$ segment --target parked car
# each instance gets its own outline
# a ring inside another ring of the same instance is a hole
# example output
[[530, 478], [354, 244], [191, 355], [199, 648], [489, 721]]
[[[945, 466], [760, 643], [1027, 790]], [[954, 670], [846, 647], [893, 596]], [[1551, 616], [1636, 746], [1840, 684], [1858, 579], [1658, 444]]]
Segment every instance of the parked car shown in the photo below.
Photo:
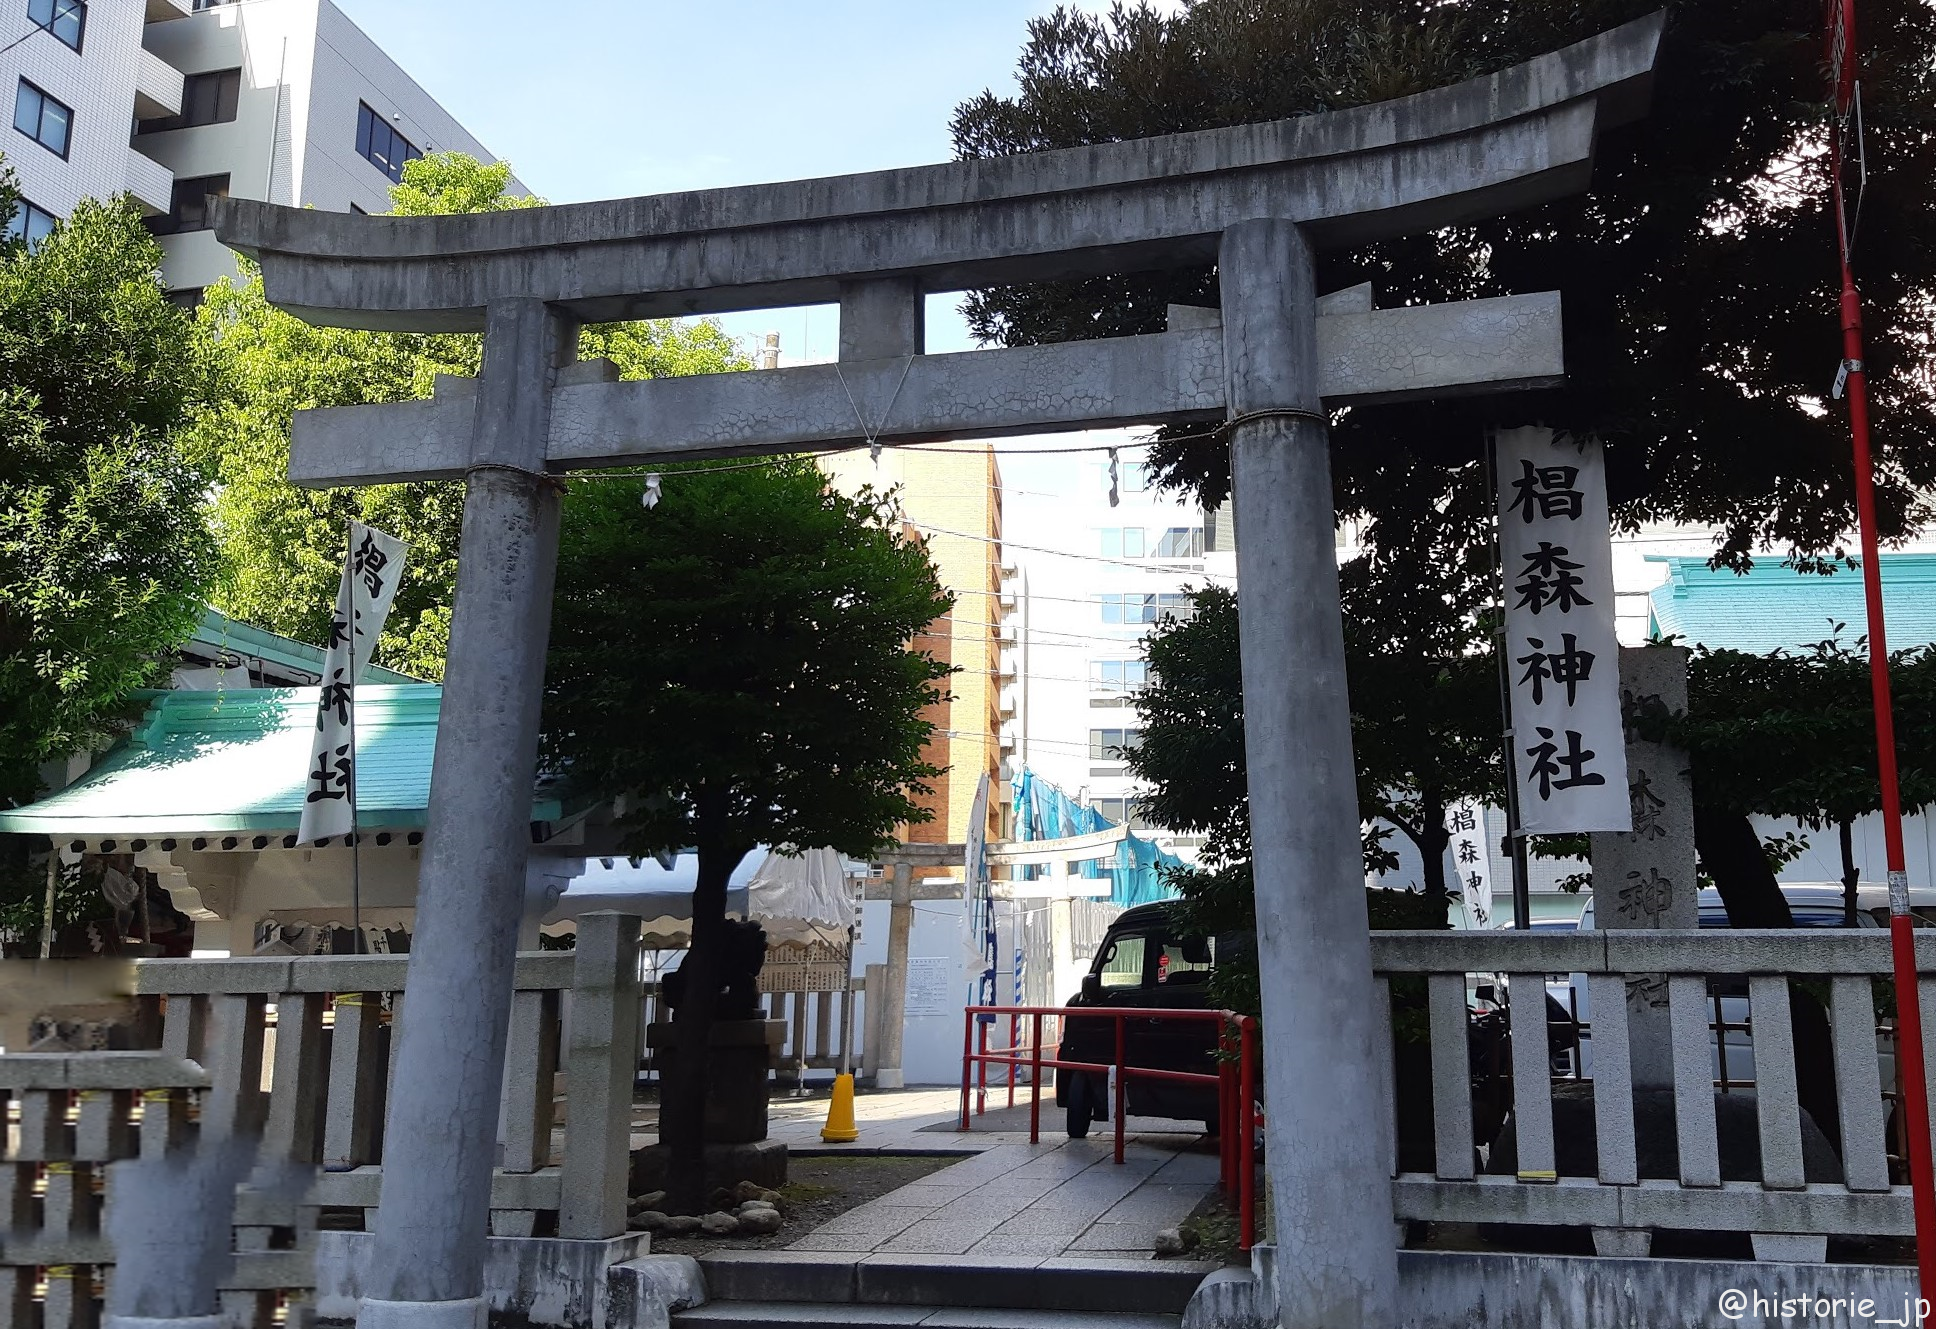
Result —
[[[1218, 960], [1251, 943], [1249, 937], [1235, 934], [1211, 939], [1181, 935], [1173, 903], [1161, 902], [1128, 910], [1112, 922], [1078, 994], [1067, 1001], [1068, 1007], [1195, 1010], [1210, 1009], [1209, 984]], [[1138, 1018], [1129, 1019], [1125, 1033], [1125, 1061], [1133, 1067], [1212, 1074], [1218, 1069], [1219, 1029], [1213, 1022]], [[1471, 1002], [1469, 1030], [1479, 1140], [1488, 1140], [1510, 1101], [1510, 1033], [1503, 1009], [1481, 998]], [[1129, 1076], [1124, 1087], [1129, 1114], [1201, 1122], [1212, 1135], [1219, 1129], [1217, 1087]], [[1108, 1120], [1114, 1104], [1107, 1073], [1063, 1071], [1056, 1075], [1056, 1103], [1065, 1110], [1067, 1131], [1072, 1138], [1085, 1138], [1094, 1122]], [[1066, 1018], [1057, 1059], [1102, 1064], [1115, 1061], [1115, 1020]], [[1577, 1030], [1559, 1002], [1549, 1000], [1549, 1056], [1564, 1056], [1577, 1041]], [[1413, 1066], [1401, 1055], [1397, 1070], [1401, 1083], [1430, 1081], [1429, 1065]], [[1429, 1148], [1430, 1117], [1421, 1124], [1421, 1136]], [[1401, 1150], [1407, 1129], [1401, 1121]], [[1427, 1102], [1423, 1092], [1412, 1101]]]
[[[1065, 1003], [1070, 1007], [1198, 1010], [1209, 1008], [1208, 986], [1219, 952], [1229, 954], [1239, 938], [1183, 937], [1174, 922], [1174, 905], [1160, 902], [1128, 909], [1111, 924], [1078, 993]], [[1214, 1074], [1218, 1068], [1219, 1031], [1213, 1022], [1131, 1019], [1125, 1032], [1125, 1057], [1130, 1066]], [[1130, 1077], [1124, 1087], [1130, 1114], [1202, 1122], [1212, 1134], [1218, 1129], [1217, 1087]], [[1062, 1071], [1056, 1075], [1056, 1103], [1064, 1109], [1070, 1138], [1085, 1138], [1093, 1122], [1107, 1120], [1113, 1104], [1107, 1074]], [[1109, 1064], [1115, 1060], [1115, 1020], [1066, 1018], [1058, 1059]]]

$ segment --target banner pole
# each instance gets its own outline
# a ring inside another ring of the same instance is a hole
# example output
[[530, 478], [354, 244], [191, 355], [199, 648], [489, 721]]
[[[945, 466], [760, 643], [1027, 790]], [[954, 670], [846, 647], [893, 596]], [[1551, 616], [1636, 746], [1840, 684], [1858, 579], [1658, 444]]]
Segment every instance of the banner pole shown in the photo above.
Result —
[[1868, 411], [1861, 303], [1852, 270], [1852, 236], [1843, 181], [1845, 132], [1852, 109], [1859, 115], [1859, 64], [1853, 0], [1828, 0], [1824, 8], [1831, 86], [1831, 186], [1838, 237], [1841, 282], [1840, 307], [1843, 354], [1836, 385], [1846, 388], [1851, 434], [1881, 805], [1888, 877], [1892, 955], [1898, 1014], [1896, 1049], [1901, 1109], [1906, 1132], [1920, 1291], [1924, 1298], [1936, 1290], [1936, 1177], [1933, 1173], [1919, 981], [1904, 845], [1874, 491], [1874, 468]]

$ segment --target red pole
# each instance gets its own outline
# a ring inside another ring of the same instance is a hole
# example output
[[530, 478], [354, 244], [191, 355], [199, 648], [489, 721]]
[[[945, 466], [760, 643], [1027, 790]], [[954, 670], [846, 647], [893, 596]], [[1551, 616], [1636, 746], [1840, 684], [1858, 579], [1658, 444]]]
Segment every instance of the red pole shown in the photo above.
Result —
[[1120, 1165], [1125, 1161], [1126, 1047], [1126, 1019], [1119, 1013], [1115, 1021], [1115, 1032], [1116, 1038], [1114, 1079], [1115, 1151], [1115, 1162]]
[[1033, 1014], [1033, 1029], [1031, 1051], [1031, 1144], [1039, 1143], [1040, 1095], [1043, 1015], [1038, 1011]]
[[964, 1132], [970, 1130], [969, 1109], [971, 1068], [975, 1064], [972, 1058], [973, 1045], [972, 1034], [974, 1023], [974, 1013], [972, 1007], [964, 1012], [964, 1030], [960, 1119], [958, 1129]]
[[1898, 1009], [1898, 1074], [1910, 1169], [1920, 1288], [1925, 1298], [1936, 1291], [1936, 1175], [1933, 1171], [1917, 965], [1904, 848], [1874, 494], [1873, 466], [1863, 348], [1861, 304], [1852, 269], [1843, 175], [1842, 121], [1856, 93], [1859, 70], [1853, 0], [1829, 0], [1825, 5], [1835, 123], [1830, 136], [1833, 197], [1842, 280], [1840, 306], [1845, 384], [1853, 446], [1855, 493], [1859, 526], [1880, 790], [1889, 886], [1892, 954]]
[[975, 1022], [976, 1030], [977, 1064], [976, 1116], [984, 1115], [986, 1111], [987, 1051], [988, 1020], [977, 1018]]
[[1246, 1016], [1241, 1024], [1240, 1080], [1238, 1109], [1242, 1128], [1239, 1146], [1239, 1178], [1240, 1250], [1248, 1251], [1254, 1246], [1256, 1237], [1254, 1140], [1255, 1134], [1255, 1020]]
[[[1010, 1014], [1010, 1040], [1008, 1054], [1011, 1058], [1016, 1056], [1019, 1045], [1019, 1015]], [[1016, 1065], [1012, 1059], [1007, 1066], [1008, 1099], [1007, 1107], [1011, 1109], [1015, 1106], [1015, 1091]]]

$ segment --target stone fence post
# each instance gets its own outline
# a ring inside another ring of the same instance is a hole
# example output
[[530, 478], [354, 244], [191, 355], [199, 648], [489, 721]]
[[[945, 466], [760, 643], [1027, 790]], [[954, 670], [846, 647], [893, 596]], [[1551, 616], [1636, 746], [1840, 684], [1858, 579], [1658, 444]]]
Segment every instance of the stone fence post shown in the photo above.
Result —
[[605, 1239], [625, 1232], [632, 1100], [639, 1062], [641, 998], [639, 963], [641, 919], [616, 913], [591, 913], [579, 917], [566, 1064], [567, 1137], [558, 1225], [560, 1238]]

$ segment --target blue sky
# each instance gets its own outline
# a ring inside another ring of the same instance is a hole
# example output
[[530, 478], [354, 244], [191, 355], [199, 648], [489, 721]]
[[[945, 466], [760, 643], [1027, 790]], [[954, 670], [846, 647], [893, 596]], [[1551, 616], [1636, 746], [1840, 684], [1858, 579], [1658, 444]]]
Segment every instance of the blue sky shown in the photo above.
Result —
[[[1028, 19], [1053, 7], [1052, 0], [788, 0], [738, 4], [652, 0], [557, 0], [545, 5], [494, 0], [337, 0], [337, 4], [541, 196], [563, 202], [843, 173], [945, 160], [951, 156], [947, 128], [954, 106], [988, 87], [1009, 94]], [[723, 320], [736, 336], [780, 330], [787, 359], [830, 357], [837, 328], [831, 310], [739, 315]], [[948, 298], [930, 302], [930, 351], [966, 349], [967, 335]]]

